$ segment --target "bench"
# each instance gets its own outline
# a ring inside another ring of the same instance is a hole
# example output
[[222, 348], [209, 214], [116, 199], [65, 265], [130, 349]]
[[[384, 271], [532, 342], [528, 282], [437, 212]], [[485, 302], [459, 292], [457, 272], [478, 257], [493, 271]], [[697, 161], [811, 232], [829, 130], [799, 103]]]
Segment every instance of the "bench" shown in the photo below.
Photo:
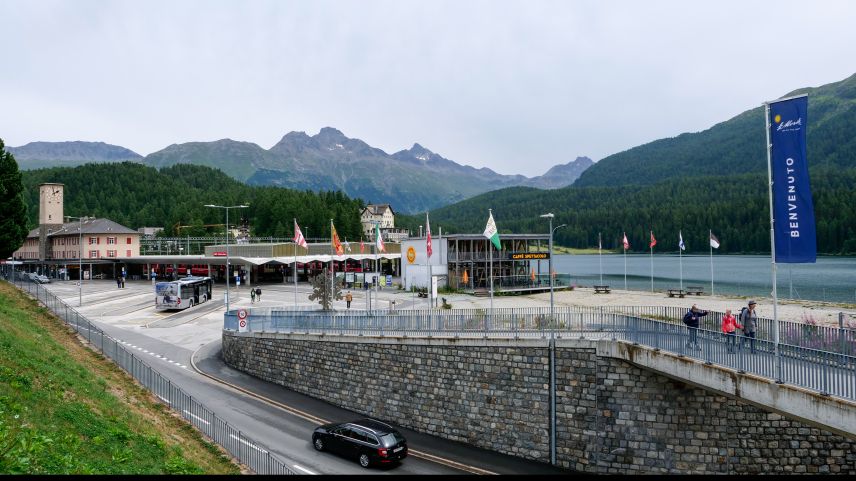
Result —
[[593, 286], [596, 294], [603, 293], [607, 294], [610, 293], [610, 289], [608, 285], [597, 285]]
[[686, 289], [686, 294], [689, 295], [695, 295], [699, 296], [703, 294], [704, 292], [703, 288], [699, 286], [688, 286]]
[[677, 296], [681, 298], [684, 298], [686, 294], [686, 291], [681, 289], [668, 289], [668, 295], [669, 297], [673, 297]]

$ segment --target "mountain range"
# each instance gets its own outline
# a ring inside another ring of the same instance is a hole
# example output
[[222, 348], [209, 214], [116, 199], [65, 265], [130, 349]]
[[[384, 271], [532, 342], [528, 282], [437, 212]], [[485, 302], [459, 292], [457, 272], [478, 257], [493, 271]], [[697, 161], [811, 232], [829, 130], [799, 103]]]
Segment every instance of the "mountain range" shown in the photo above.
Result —
[[478, 169], [449, 160], [416, 143], [409, 149], [389, 154], [358, 139], [349, 138], [336, 128], [326, 127], [312, 137], [303, 132], [290, 132], [267, 151], [255, 143], [223, 139], [211, 142], [192, 142], [172, 145], [144, 157], [125, 148], [102, 143], [72, 142], [37, 142], [9, 149], [15, 156], [22, 170], [53, 166], [71, 166], [89, 162], [111, 162], [132, 161], [159, 168], [180, 164], [202, 165], [217, 168], [236, 179], [251, 185], [270, 185], [302, 190], [341, 190], [350, 197], [363, 199], [366, 203], [391, 203], [397, 211], [406, 213], [429, 210], [462, 200], [484, 192], [511, 186], [527, 186], [545, 189], [552, 189], [570, 185], [594, 162], [586, 157], [579, 157], [565, 164], [554, 166], [544, 175], [530, 178], [520, 175], [502, 175], [486, 167]]

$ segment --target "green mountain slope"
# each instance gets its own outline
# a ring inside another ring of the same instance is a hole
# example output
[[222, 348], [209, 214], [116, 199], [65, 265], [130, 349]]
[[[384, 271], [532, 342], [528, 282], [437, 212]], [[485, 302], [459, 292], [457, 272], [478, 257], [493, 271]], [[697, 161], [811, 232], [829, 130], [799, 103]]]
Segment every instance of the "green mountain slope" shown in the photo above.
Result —
[[[314, 238], [329, 234], [329, 223], [332, 218], [340, 236], [358, 240], [362, 230], [359, 217], [363, 205], [361, 200], [349, 198], [340, 192], [309, 192], [273, 187], [248, 186], [210, 167], [182, 164], [158, 170], [141, 164], [127, 162], [118, 164], [89, 164], [72, 168], [51, 168], [23, 172], [23, 181], [31, 228], [36, 226], [38, 211], [38, 184], [46, 182], [65, 183], [65, 214], [76, 216], [91, 215], [108, 218], [133, 229], [145, 226], [163, 226], [168, 234], [175, 234], [175, 225], [194, 225], [199, 227], [183, 230], [182, 235], [201, 235], [224, 231], [222, 227], [209, 231], [201, 225], [225, 223], [222, 209], [205, 208], [205, 204], [231, 205], [250, 204], [249, 208], [233, 215], [247, 218], [254, 236], [292, 237], [293, 233], [292, 219], [297, 218], [301, 225], [309, 228]], [[231, 223], [240, 220], [233, 217]]]
[[[765, 127], [763, 107], [757, 107], [699, 133], [685, 133], [673, 138], [662, 139], [606, 157], [584, 172], [573, 185], [580, 187], [643, 184], [653, 184], [667, 179], [716, 175], [730, 175], [743, 172], [766, 172]], [[786, 95], [809, 93], [808, 124], [807, 139], [809, 164], [814, 167], [856, 167], [856, 137], [852, 133], [852, 126], [856, 124], [856, 74], [844, 80], [815, 88], [804, 88]]]
[[71, 142], [34, 142], [18, 147], [10, 147], [6, 149], [15, 156], [21, 170], [29, 170], [48, 167], [61, 166], [71, 167], [88, 163], [100, 163], [134, 161], [142, 161], [142, 156], [126, 148], [101, 142], [91, 142], [73, 141]]

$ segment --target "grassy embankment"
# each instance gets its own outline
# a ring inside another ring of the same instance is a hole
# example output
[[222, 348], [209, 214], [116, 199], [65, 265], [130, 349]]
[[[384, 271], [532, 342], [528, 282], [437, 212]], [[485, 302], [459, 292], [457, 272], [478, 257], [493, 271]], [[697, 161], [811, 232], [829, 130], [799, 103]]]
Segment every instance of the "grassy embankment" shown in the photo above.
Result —
[[170, 412], [147, 391], [109, 360], [83, 346], [59, 319], [5, 282], [0, 282], [0, 473], [53, 474], [189, 474], [193, 473], [238, 474], [241, 470], [215, 445], [207, 441], [191, 426]]

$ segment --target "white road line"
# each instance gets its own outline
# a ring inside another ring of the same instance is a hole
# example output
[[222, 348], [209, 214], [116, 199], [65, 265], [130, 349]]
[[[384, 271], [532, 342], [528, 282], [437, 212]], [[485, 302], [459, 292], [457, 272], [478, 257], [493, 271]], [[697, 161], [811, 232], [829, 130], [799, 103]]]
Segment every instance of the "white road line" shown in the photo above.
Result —
[[171, 404], [171, 402], [167, 399], [159, 395], [156, 396], [158, 397], [162, 400], [169, 404]]
[[184, 413], [186, 413], [192, 417], [198, 420], [206, 425], [210, 425], [210, 422], [209, 422], [202, 418], [194, 414], [193, 414], [187, 410], [184, 410]]
[[294, 467], [299, 470], [304, 472], [304, 473], [313, 475], [318, 474], [307, 469], [295, 464]]
[[263, 453], [267, 453], [267, 451], [263, 449], [262, 449], [255, 445], [239, 438], [237, 436], [233, 435], [230, 434], [230, 437], [251, 448]]

